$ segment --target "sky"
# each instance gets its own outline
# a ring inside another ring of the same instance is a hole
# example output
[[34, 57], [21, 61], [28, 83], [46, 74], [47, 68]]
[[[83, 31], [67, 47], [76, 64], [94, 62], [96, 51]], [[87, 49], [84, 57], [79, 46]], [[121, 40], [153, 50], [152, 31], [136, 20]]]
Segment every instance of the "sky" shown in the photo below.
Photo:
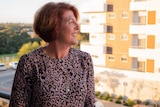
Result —
[[83, 7], [86, 3], [91, 2], [91, 0], [0, 0], [0, 23], [31, 23], [33, 22], [33, 18], [36, 11], [38, 9], [43, 5], [46, 3], [51, 1], [56, 2], [67, 2], [72, 4], [78, 8], [80, 12], [80, 16], [83, 17], [83, 15], [81, 15], [81, 11]]

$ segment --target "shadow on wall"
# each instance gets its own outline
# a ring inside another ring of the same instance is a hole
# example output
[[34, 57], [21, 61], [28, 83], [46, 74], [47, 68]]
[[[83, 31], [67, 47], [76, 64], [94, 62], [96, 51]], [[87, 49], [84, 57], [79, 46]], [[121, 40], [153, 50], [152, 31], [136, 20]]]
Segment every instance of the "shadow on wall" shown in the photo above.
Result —
[[109, 71], [106, 71], [102, 72], [98, 74], [96, 74], [95, 79], [95, 83], [97, 86], [98, 87], [102, 87], [102, 89], [105, 82], [108, 88], [109, 87], [111, 90], [112, 88], [112, 93], [115, 93], [117, 88], [119, 87], [117, 86], [121, 85], [121, 82], [120, 81], [125, 78], [128, 77], [122, 73], [117, 72], [113, 71], [107, 72]]
[[120, 95], [124, 97], [125, 96], [131, 99], [144, 100], [148, 99], [153, 102], [158, 102], [160, 98], [160, 82], [158, 81], [143, 79], [131, 77], [129, 77], [122, 72], [114, 71], [105, 71], [103, 72], [95, 73], [95, 90], [101, 92], [102, 94], [104, 93], [108, 93], [114, 97]]

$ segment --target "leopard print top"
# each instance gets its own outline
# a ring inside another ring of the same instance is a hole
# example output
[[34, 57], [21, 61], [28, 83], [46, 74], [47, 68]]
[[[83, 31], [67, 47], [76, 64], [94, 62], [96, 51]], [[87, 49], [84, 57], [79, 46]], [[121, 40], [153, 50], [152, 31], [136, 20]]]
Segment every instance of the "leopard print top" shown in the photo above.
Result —
[[91, 58], [89, 54], [73, 48], [70, 49], [69, 53], [66, 57], [58, 59], [54, 59], [49, 57], [43, 52], [43, 48], [40, 48], [28, 54], [23, 55], [20, 59], [15, 75], [13, 84], [12, 89], [10, 102], [9, 107], [94, 107], [95, 100], [94, 89], [94, 75], [92, 62]]

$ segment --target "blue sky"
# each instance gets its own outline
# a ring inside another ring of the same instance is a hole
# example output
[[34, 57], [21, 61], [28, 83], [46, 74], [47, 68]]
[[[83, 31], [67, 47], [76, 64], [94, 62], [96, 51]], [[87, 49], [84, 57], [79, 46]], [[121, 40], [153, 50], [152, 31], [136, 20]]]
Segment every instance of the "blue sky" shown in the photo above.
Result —
[[33, 22], [33, 18], [36, 11], [36, 10], [44, 4], [51, 1], [58, 2], [62, 1], [67, 2], [68, 2], [74, 5], [75, 5], [80, 11], [84, 4], [85, 4], [90, 1], [92, 0], [89, 0], [61, 0], [0, 0], [0, 23], [3, 22], [14, 22], [27, 23], [31, 23]]

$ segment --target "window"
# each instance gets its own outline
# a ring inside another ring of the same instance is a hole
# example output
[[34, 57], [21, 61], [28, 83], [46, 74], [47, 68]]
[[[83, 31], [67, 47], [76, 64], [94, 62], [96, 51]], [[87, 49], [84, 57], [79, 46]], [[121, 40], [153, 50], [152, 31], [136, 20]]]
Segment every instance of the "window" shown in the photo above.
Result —
[[94, 58], [98, 58], [98, 55], [90, 55]]
[[108, 60], [111, 61], [115, 61], [115, 57], [113, 56], [108, 56]]
[[108, 17], [111, 19], [115, 19], [116, 18], [116, 14], [111, 12], [112, 13], [108, 13]]
[[96, 36], [95, 35], [91, 35], [91, 38], [96, 38]]
[[107, 31], [108, 33], [112, 33], [113, 31], [113, 26], [107, 26]]
[[113, 10], [113, 4], [108, 4], [107, 6], [107, 10], [108, 12], [112, 12]]
[[115, 35], [113, 34], [109, 34], [108, 37], [109, 40], [115, 40]]
[[94, 19], [97, 17], [95, 16], [90, 17], [93, 19]]
[[122, 13], [121, 17], [124, 18], [129, 18], [129, 13], [125, 11], [123, 12]]
[[103, 49], [103, 53], [106, 54], [112, 54], [112, 47], [104, 46]]
[[128, 40], [128, 35], [125, 33], [121, 35], [121, 40]]
[[128, 58], [126, 56], [122, 56], [120, 60], [122, 61], [120, 62], [128, 62]]

